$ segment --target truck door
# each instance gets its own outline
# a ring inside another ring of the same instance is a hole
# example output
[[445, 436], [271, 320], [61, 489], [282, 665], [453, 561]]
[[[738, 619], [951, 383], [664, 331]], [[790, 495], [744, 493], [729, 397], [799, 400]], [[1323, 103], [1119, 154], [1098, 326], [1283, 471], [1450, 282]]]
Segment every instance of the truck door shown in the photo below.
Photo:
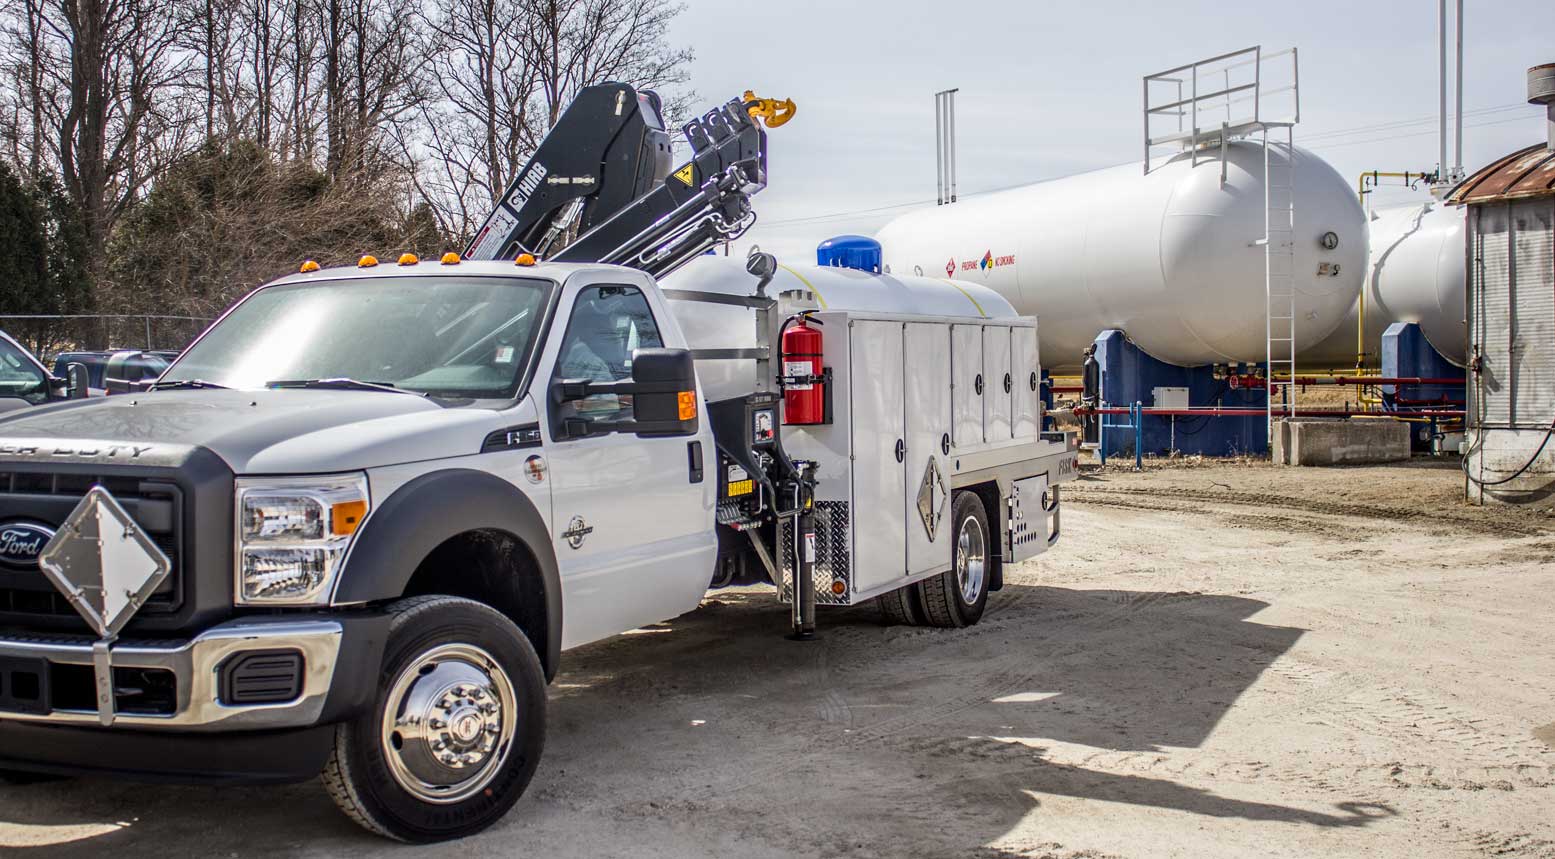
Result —
[[982, 325], [962, 325], [951, 326], [952, 350], [951, 363], [954, 404], [953, 413], [952, 443], [957, 448], [970, 449], [983, 445], [983, 384]]
[[949, 513], [949, 473], [946, 462], [951, 446], [952, 407], [949, 374], [951, 346], [951, 326], [933, 323], [909, 323], [904, 326], [905, 390], [905, 480], [907, 575], [947, 568], [952, 560], [948, 525], [944, 521]]
[[863, 591], [903, 577], [906, 567], [906, 508], [902, 501], [905, 456], [908, 444], [904, 430], [903, 323], [890, 321], [856, 320], [850, 323], [850, 378], [868, 383], [854, 385], [852, 397], [853, 509], [860, 512], [855, 518], [856, 589]]
[[1012, 435], [1018, 439], [1031, 439], [1039, 434], [1040, 374], [1037, 332], [1035, 328], [1022, 326], [1011, 328], [1013, 367]]
[[991, 444], [1010, 441], [1011, 437], [1011, 414], [1013, 383], [1011, 375], [1011, 339], [1009, 326], [989, 325], [984, 327], [984, 426], [985, 440]]
[[[707, 479], [714, 448], [705, 415], [695, 436], [641, 436], [627, 431], [556, 441], [562, 409], [599, 422], [632, 418], [630, 397], [599, 394], [574, 404], [557, 405], [546, 396], [549, 470], [553, 496], [554, 543], [563, 582], [564, 618], [563, 647], [570, 647], [682, 614], [696, 606], [711, 579], [716, 551], [712, 512], [716, 480]], [[630, 378], [633, 349], [664, 346], [660, 326], [642, 289], [632, 285], [586, 285], [576, 291], [549, 377], [617, 381]]]

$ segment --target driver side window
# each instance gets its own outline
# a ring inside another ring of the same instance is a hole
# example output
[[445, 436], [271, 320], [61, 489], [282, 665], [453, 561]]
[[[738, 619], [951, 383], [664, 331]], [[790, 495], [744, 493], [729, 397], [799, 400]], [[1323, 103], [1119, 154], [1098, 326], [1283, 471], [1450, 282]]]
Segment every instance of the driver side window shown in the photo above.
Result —
[[[556, 378], [610, 382], [628, 380], [631, 375], [632, 354], [635, 349], [663, 347], [662, 338], [646, 299], [638, 287], [603, 285], [584, 288], [578, 295], [560, 351], [555, 373]], [[568, 407], [572, 414], [593, 420], [609, 421], [632, 418], [631, 397], [605, 394], [591, 396]]]

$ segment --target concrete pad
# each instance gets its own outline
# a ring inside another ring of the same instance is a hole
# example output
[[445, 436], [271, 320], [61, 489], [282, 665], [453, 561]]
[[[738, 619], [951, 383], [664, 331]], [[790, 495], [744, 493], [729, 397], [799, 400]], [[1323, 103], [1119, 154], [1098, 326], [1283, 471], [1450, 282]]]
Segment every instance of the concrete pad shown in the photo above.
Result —
[[1274, 434], [1274, 463], [1285, 465], [1323, 466], [1357, 464], [1371, 464], [1408, 460], [1411, 456], [1409, 423], [1400, 421], [1373, 419], [1341, 420], [1284, 420], [1280, 421]]

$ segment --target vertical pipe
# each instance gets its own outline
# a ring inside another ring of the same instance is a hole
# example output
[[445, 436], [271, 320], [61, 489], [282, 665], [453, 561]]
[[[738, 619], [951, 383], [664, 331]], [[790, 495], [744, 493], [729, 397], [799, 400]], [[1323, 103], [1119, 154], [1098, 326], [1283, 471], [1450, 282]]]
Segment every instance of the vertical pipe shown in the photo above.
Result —
[[1442, 181], [1448, 169], [1447, 90], [1447, 0], [1438, 0], [1439, 95], [1439, 170], [1438, 181]]
[[1456, 19], [1455, 23], [1456, 55], [1455, 87], [1456, 91], [1455, 124], [1455, 155], [1453, 175], [1454, 179], [1463, 175], [1463, 124], [1462, 120], [1463, 108], [1463, 30], [1464, 14], [1463, 0], [1456, 0]]
[[949, 160], [948, 169], [950, 180], [950, 201], [954, 203], [957, 199], [956, 154], [956, 134], [955, 101], [956, 89], [951, 89], [948, 96], [948, 152]]
[[944, 205], [944, 168], [943, 145], [943, 93], [935, 93], [935, 125], [937, 205]]

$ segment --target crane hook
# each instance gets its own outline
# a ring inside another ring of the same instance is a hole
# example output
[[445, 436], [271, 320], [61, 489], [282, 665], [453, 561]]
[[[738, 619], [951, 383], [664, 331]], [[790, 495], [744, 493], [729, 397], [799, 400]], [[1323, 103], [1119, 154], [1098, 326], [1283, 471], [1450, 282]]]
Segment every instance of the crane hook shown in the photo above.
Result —
[[743, 97], [745, 107], [751, 117], [762, 119], [767, 128], [777, 128], [792, 119], [796, 111], [796, 106], [792, 99], [779, 100], [758, 98], [753, 91], [746, 90]]

